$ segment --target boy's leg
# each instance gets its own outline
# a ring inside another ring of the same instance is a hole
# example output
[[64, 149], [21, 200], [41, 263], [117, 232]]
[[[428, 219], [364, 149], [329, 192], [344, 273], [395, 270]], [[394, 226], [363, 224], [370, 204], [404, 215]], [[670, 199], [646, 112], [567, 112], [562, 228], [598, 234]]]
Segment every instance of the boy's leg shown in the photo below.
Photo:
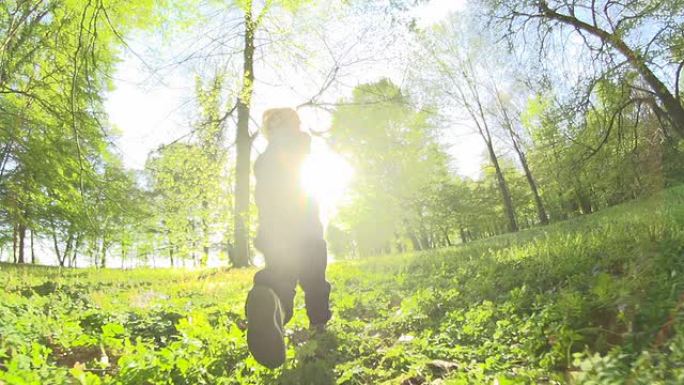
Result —
[[308, 318], [312, 326], [324, 326], [331, 317], [331, 313], [329, 305], [329, 296], [331, 287], [325, 278], [325, 273], [327, 265], [327, 249], [325, 241], [321, 240], [315, 242], [313, 246], [303, 251], [299, 265], [299, 282], [305, 293], [305, 301]]
[[247, 339], [249, 350], [258, 362], [270, 368], [277, 368], [285, 362], [286, 349], [283, 326], [292, 316], [294, 291], [296, 284], [296, 275], [276, 269], [272, 266], [268, 266], [256, 274], [254, 278], [254, 286], [248, 295], [246, 306], [246, 313], [248, 324]]
[[255, 274], [253, 282], [255, 287], [260, 286], [265, 286], [271, 289], [278, 297], [284, 315], [282, 321], [283, 325], [287, 324], [293, 316], [293, 305], [297, 280], [296, 274], [290, 269], [285, 268], [281, 269], [272, 266], [268, 266]]
[[250, 351], [256, 360], [263, 365], [272, 369], [280, 366], [284, 363], [286, 355], [286, 349], [282, 326], [282, 321], [283, 315], [278, 298], [272, 290], [266, 286], [256, 285], [249, 292], [245, 306], [245, 311], [247, 319], [247, 343]]

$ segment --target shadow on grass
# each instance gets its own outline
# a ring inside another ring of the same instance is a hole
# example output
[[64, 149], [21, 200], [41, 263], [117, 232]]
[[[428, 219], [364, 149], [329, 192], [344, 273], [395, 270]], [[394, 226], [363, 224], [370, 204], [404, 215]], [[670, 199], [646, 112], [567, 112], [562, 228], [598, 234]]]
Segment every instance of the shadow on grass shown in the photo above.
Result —
[[314, 335], [305, 342], [297, 346], [296, 351], [295, 358], [291, 366], [284, 368], [279, 379], [279, 384], [284, 385], [332, 385], [336, 384], [336, 376], [334, 370], [339, 358], [337, 353], [338, 341], [336, 335], [328, 331]]

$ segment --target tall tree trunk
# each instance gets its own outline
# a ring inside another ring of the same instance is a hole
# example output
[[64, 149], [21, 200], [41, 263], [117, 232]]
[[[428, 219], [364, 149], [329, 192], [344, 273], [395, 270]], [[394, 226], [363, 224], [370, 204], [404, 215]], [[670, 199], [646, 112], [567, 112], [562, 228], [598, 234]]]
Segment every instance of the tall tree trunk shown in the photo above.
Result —
[[511, 195], [498, 161], [498, 158], [495, 153], [491, 140], [485, 140], [486, 143], [490, 159], [495, 169], [498, 187], [501, 194], [504, 207], [508, 222], [508, 230], [512, 232], [518, 231], [518, 227], [516, 219]]
[[255, 24], [252, 18], [252, 4], [250, 0], [245, 9], [244, 17], [245, 25], [245, 35], [243, 57], [243, 83], [237, 103], [236, 164], [234, 228], [234, 243], [235, 247], [231, 261], [234, 267], [247, 267], [250, 262], [249, 237], [250, 220], [249, 215], [250, 191], [250, 163], [252, 139], [249, 132], [250, 107], [253, 90], [254, 75], [253, 71]]
[[538, 191], [538, 187], [529, 167], [524, 151], [521, 145], [517, 134], [514, 129], [512, 120], [509, 116], [508, 111], [500, 97], [500, 95], [497, 90], [496, 100], [503, 115], [503, 125], [506, 127], [514, 149], [519, 159], [529, 186], [534, 198], [537, 211], [537, 215], [540, 223], [544, 225], [548, 224], [548, 216]]
[[461, 241], [463, 244], [467, 243], [468, 239], [468, 237], [466, 231], [462, 228], [460, 228], [460, 235]]
[[59, 245], [55, 231], [53, 226], [52, 236], [54, 248], [58, 261], [60, 267], [64, 267], [65, 263], [68, 258], [69, 252], [71, 249], [71, 245], [73, 241], [73, 235], [69, 235], [66, 244], [65, 249], [62, 254], [59, 249]]
[[431, 248], [430, 245], [430, 241], [426, 232], [424, 228], [421, 225], [420, 232], [420, 238], [421, 250], [427, 250]]
[[589, 214], [593, 212], [593, 210], [591, 202], [589, 198], [585, 194], [578, 191], [576, 194], [580, 208], [582, 214]]
[[447, 230], [445, 230], [443, 231], [446, 243], [446, 246], [449, 247], [453, 246], [452, 242], [451, 241], [449, 235], [449, 231]]
[[401, 237], [397, 234], [395, 232], [395, 237], [394, 239], [396, 251], [399, 254], [403, 253], [405, 251]]
[[124, 269], [125, 263], [126, 253], [124, 243], [122, 240], [121, 245], [121, 269]]
[[169, 246], [169, 253], [170, 267], [174, 268], [174, 262], [173, 247], [171, 246]]
[[73, 238], [73, 234], [70, 234], [67, 240], [66, 245], [64, 251], [62, 255], [62, 259], [60, 262], [60, 266], [64, 266], [65, 261], [69, 258], [70, 253], [72, 249], [74, 239]]
[[409, 234], [409, 238], [412, 244], [414, 251], [418, 251], [422, 250], [421, 245], [418, 239], [418, 238], [414, 232], [410, 232]]
[[97, 248], [96, 241], [91, 239], [88, 243], [87, 252], [88, 257], [89, 255], [89, 260], [90, 266], [97, 266]]
[[209, 227], [206, 220], [203, 220], [203, 255], [201, 258], [200, 263], [203, 267], [207, 265], [209, 258], [210, 251], [209, 236]]
[[30, 241], [31, 259], [31, 264], [35, 264], [36, 262], [34, 244], [34, 231], [35, 230], [31, 229], [30, 236]]
[[18, 261], [16, 262], [23, 264], [25, 263], [25, 247], [26, 229], [27, 231], [26, 225], [22, 224], [20, 224], [18, 233], [19, 239], [19, 246]]
[[77, 267], [77, 254], [79, 249], [81, 245], [81, 235], [78, 235], [75, 240], [74, 245], [71, 256], [69, 258], [70, 261], [69, 264], [72, 267]]
[[18, 258], [17, 254], [18, 242], [18, 234], [17, 225], [14, 225], [13, 228], [13, 244], [12, 242], [13, 256], [12, 261], [13, 263], [17, 263]]
[[2, 154], [0, 157], [0, 182], [3, 178], [5, 173], [5, 169], [8, 162], [10, 153], [11, 153], [13, 142], [11, 139], [5, 146], [3, 150]]
[[54, 250], [60, 266], [62, 267], [64, 266], [64, 262], [61, 256], [57, 239], [56, 235], [54, 231], [54, 226], [52, 234]]
[[537, 210], [537, 215], [540, 223], [546, 226], [549, 222], [548, 216], [547, 214], [538, 190], [537, 184], [528, 165], [526, 157], [523, 151], [520, 147], [516, 140], [514, 138], [514, 148], [518, 156], [524, 172], [526, 178], [534, 197], [535, 203]]
[[462, 87], [456, 87], [460, 95], [460, 101], [464, 106], [476, 125], [477, 129], [487, 148], [490, 160], [495, 169], [497, 182], [501, 195], [508, 222], [508, 227], [509, 231], [514, 232], [518, 231], [511, 195], [499, 164], [498, 159], [494, 150], [491, 134], [489, 127], [487, 114], [483, 105], [483, 101], [480, 95], [478, 81], [474, 77], [475, 72], [472, 63], [468, 61], [463, 63], [462, 76], [471, 95], [467, 95]]
[[101, 268], [105, 268], [106, 266], [106, 255], [108, 247], [105, 237], [103, 237], [101, 246], [100, 255], [100, 260], [99, 267]]

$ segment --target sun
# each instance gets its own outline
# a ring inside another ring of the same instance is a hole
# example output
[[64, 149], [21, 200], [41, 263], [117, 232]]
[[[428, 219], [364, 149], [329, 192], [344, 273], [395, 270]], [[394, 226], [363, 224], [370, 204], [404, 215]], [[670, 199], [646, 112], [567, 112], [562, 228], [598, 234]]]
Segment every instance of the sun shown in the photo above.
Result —
[[333, 216], [340, 203], [344, 200], [349, 184], [354, 174], [353, 169], [340, 155], [335, 152], [322, 140], [318, 138], [313, 138], [312, 142], [311, 153], [307, 158], [302, 167], [301, 172], [301, 182], [305, 191], [313, 196], [320, 205], [321, 219], [326, 225], [329, 218]]

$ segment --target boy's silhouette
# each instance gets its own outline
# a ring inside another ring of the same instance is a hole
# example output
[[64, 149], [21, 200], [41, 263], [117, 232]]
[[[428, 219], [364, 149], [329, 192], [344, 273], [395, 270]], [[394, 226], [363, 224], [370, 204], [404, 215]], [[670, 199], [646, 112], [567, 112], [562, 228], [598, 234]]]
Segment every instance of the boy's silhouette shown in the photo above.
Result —
[[256, 180], [255, 192], [259, 224], [255, 245], [264, 255], [266, 266], [255, 275], [253, 287], [247, 296], [246, 311], [248, 325], [247, 338], [249, 349], [257, 361], [271, 369], [284, 364], [286, 348], [283, 333], [283, 326], [292, 318], [296, 284], [300, 284], [304, 291], [307, 313], [312, 329], [323, 329], [330, 318], [329, 301], [330, 285], [325, 279], [327, 260], [326, 245], [316, 203], [302, 189], [300, 182], [300, 169], [303, 161], [310, 151], [311, 137], [300, 130], [300, 120], [295, 110], [288, 108], [268, 109], [263, 115], [263, 131], [269, 143], [264, 153], [257, 158], [254, 168]]

